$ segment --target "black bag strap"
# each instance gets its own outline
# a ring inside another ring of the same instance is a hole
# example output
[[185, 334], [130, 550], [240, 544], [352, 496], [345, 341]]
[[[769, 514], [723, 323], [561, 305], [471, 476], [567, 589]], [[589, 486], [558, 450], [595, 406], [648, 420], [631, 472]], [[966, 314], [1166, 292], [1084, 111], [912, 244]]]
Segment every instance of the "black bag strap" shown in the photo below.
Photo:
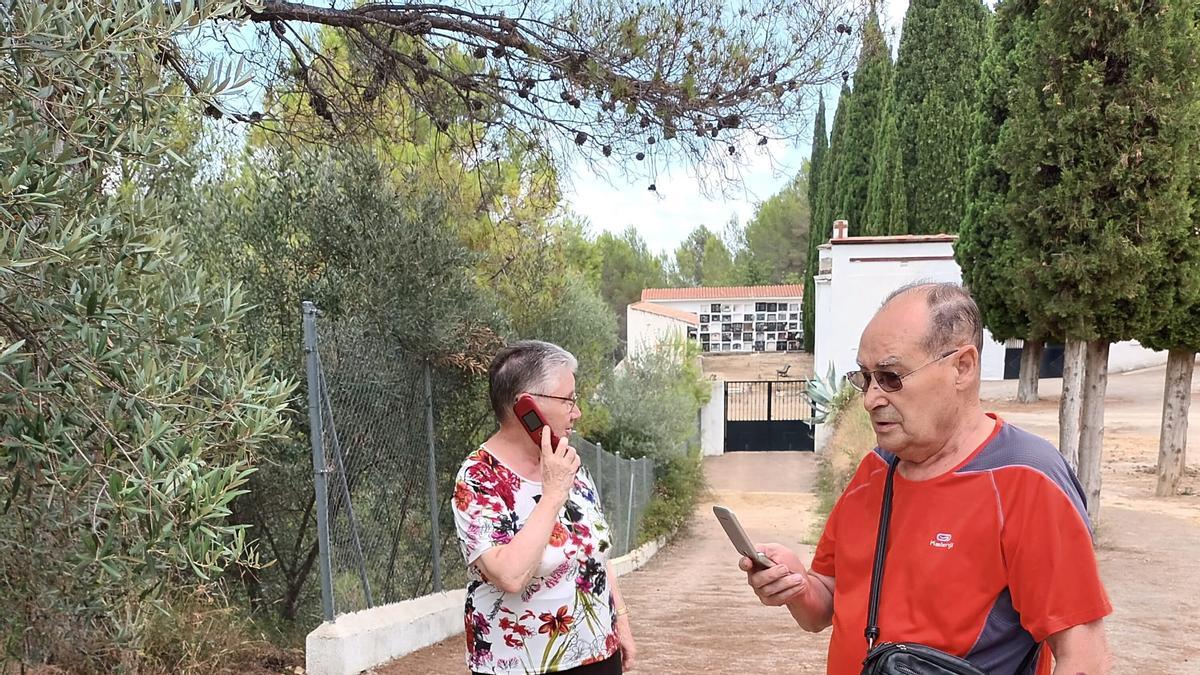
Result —
[[895, 455], [889, 463], [881, 507], [870, 590], [867, 625], [864, 634], [868, 643], [868, 652], [873, 648], [880, 632], [877, 624], [879, 599], [882, 581], [891, 511], [893, 488], [893, 479], [899, 459]]
[[[882, 500], [870, 589], [867, 624], [864, 634], [868, 642], [868, 652], [873, 648], [880, 633], [877, 623], [879, 598], [881, 589], [892, 505], [894, 476], [899, 460], [898, 456], [893, 456], [889, 463]], [[1016, 670], [1014, 675], [1023, 675], [1036, 658], [1040, 650], [1041, 642], [1035, 642]]]

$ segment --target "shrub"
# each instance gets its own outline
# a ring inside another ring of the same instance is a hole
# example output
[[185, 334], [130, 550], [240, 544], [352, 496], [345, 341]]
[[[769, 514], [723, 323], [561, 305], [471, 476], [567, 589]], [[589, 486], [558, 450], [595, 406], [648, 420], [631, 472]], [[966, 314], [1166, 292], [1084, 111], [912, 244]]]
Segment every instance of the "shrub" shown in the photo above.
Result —
[[686, 455], [689, 443], [697, 439], [699, 431], [698, 418], [700, 409], [707, 401], [711, 390], [702, 378], [695, 345], [680, 341], [669, 341], [637, 356], [628, 357], [614, 370], [611, 378], [599, 388], [596, 406], [605, 409], [584, 431], [587, 436], [603, 444], [606, 449], [618, 452], [627, 457], [651, 457], [659, 460]]
[[705, 489], [705, 482], [699, 446], [697, 446], [684, 454], [667, 458], [657, 463], [655, 474], [655, 491], [644, 515], [638, 535], [639, 544], [674, 534], [686, 525]]
[[[113, 3], [59, 0], [10, 3], [3, 9], [8, 65], [0, 70], [0, 167], [0, 275], [4, 280], [0, 316], [0, 645], [21, 663], [50, 663], [81, 672], [137, 671], [156, 661], [152, 623], [171, 608], [173, 599], [201, 588], [237, 562], [255, 563], [245, 528], [230, 521], [230, 503], [245, 490], [256, 451], [285, 430], [280, 414], [291, 387], [265, 372], [256, 354], [246, 348], [241, 323], [248, 306], [239, 287], [200, 272], [167, 219], [175, 205], [147, 187], [153, 173], [174, 160], [164, 132], [176, 114], [177, 92], [160, 65], [172, 49], [170, 37], [209, 12], [230, 11], [236, 3], [205, 3], [202, 11], [153, 0]], [[205, 88], [238, 79], [232, 73], [215, 73]]]
[[813, 539], [819, 538], [829, 514], [864, 456], [875, 447], [876, 441], [869, 417], [861, 403], [861, 394], [847, 387], [836, 398], [832, 406], [831, 420], [832, 432], [827, 445], [818, 458], [818, 471], [816, 485], [818, 497], [818, 518], [814, 524]]

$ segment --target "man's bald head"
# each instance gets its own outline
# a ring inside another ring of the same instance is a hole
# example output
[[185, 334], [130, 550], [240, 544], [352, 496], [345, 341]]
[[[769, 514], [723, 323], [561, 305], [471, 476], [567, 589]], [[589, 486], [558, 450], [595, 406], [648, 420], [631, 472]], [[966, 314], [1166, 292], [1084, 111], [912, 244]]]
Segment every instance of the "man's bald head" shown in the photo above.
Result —
[[898, 298], [908, 298], [915, 294], [923, 295], [929, 312], [929, 329], [923, 342], [924, 349], [930, 354], [938, 354], [963, 345], [974, 345], [980, 354], [983, 348], [983, 327], [979, 308], [966, 289], [959, 284], [943, 282], [916, 282], [902, 287], [891, 293], [881, 305], [881, 310]]

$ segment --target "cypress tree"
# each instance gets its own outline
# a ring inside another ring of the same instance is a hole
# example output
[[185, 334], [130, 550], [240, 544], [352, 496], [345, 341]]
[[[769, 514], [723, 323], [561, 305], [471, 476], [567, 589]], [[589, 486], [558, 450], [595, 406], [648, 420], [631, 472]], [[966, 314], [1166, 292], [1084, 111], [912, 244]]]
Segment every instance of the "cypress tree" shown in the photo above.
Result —
[[966, 188], [967, 205], [955, 250], [956, 258], [962, 270], [963, 279], [979, 306], [984, 323], [994, 338], [1001, 340], [1030, 338], [1029, 318], [1021, 288], [1014, 281], [1015, 252], [1012, 245], [1014, 229], [1020, 224], [1019, 215], [1012, 212], [1006, 201], [1010, 186], [1010, 175], [996, 163], [996, 146], [1001, 129], [1009, 115], [1008, 96], [1016, 76], [1015, 49], [1018, 43], [1027, 38], [1032, 28], [1031, 4], [1020, 0], [1009, 0], [998, 7], [990, 49], [981, 67], [979, 87], [980, 98], [976, 116], [972, 160]]
[[[814, 122], [814, 129], [809, 164], [807, 197], [812, 221], [810, 232], [823, 232], [828, 229], [828, 225], [817, 220], [817, 206], [820, 200], [820, 181], [829, 143], [826, 128], [826, 108], [823, 93], [819, 95], [818, 108]], [[809, 267], [805, 270], [807, 275], [815, 271], [810, 253], [807, 258]], [[812, 251], [816, 248], [810, 245], [808, 250]], [[810, 235], [810, 242], [814, 238]]]
[[[989, 51], [981, 67], [979, 84], [980, 96], [976, 117], [975, 140], [966, 193], [967, 206], [955, 251], [965, 282], [971, 289], [980, 308], [985, 324], [997, 340], [1024, 339], [1017, 400], [1022, 403], [1037, 402], [1041, 358], [1046, 336], [1031, 334], [1027, 309], [1023, 305], [1022, 289], [1012, 283], [1013, 256], [1012, 231], [1018, 222], [1005, 209], [1004, 199], [1009, 188], [1009, 176], [995, 163], [995, 147], [1000, 129], [1008, 116], [1008, 95], [1016, 75], [1013, 58], [1016, 45], [1030, 33], [1033, 6], [1027, 3], [1009, 2], [1002, 6], [997, 15]], [[1060, 445], [1073, 467], [1076, 463], [1072, 441]], [[1073, 379], [1066, 377], [1062, 388], [1068, 397], [1073, 393]], [[1065, 423], [1060, 430], [1065, 438], [1071, 438], [1072, 427]]]
[[979, 0], [913, 0], [906, 13], [895, 69], [895, 108], [899, 161], [894, 164], [904, 170], [895, 182], [894, 197], [908, 202], [893, 230], [899, 233], [957, 233], [966, 207], [966, 178], [970, 165], [978, 92], [979, 67], [986, 53], [989, 12]]
[[845, 219], [849, 221], [851, 233], [861, 233], [864, 227], [872, 157], [892, 67], [891, 56], [879, 25], [878, 16], [873, 7], [864, 26], [858, 66], [853, 77], [853, 94], [847, 107], [845, 122], [845, 147], [843, 152], [831, 154], [835, 173], [832, 200], [832, 219]]
[[[1200, 157], [1195, 157], [1191, 184], [1192, 228], [1175, 231], [1181, 238], [1167, 243], [1166, 248], [1173, 253], [1174, 297], [1168, 301], [1170, 312], [1165, 323], [1159, 328], [1140, 337], [1142, 344], [1154, 349], [1168, 350], [1168, 357], [1158, 457], [1156, 496], [1171, 496], [1177, 493], [1186, 464], [1189, 407], [1196, 355], [1200, 350], [1200, 267]], [[1196, 125], [1200, 125], [1200, 81], [1193, 79], [1184, 85], [1191, 89], [1192, 113], [1190, 118], [1177, 121], [1184, 128], [1196, 133]], [[1194, 5], [1190, 40], [1193, 45], [1200, 43], [1200, 5]], [[1189, 72], [1195, 74], [1200, 71], [1197, 55], [1193, 50]], [[1188, 36], [1174, 36], [1187, 44]], [[1181, 95], [1189, 95], [1185, 88]]]
[[1194, 234], [1191, 191], [1198, 144], [1194, 120], [1194, 90], [1200, 41], [1196, 37], [1192, 0], [1148, 0], [1134, 5], [1093, 3], [1083, 12], [1077, 3], [1037, 4], [1031, 36], [1016, 49], [1016, 75], [1009, 99], [1009, 114], [998, 135], [995, 161], [1010, 176], [1005, 208], [1020, 222], [1013, 230], [1013, 286], [1027, 292], [1032, 331], [1086, 343], [1078, 474], [1094, 517], [1097, 513], [1100, 489], [1100, 456], [1109, 343], [1140, 336], [1167, 325], [1177, 297], [1176, 245]]
[[860, 233], [866, 235], [888, 235], [893, 228], [892, 217], [892, 208], [894, 183], [897, 173], [904, 169], [899, 164], [897, 128], [894, 106], [894, 87], [890, 82], [885, 95], [884, 106], [880, 113], [880, 121], [872, 155], [869, 186], [864, 218]]
[[819, 98], [818, 109], [814, 123], [814, 130], [809, 164], [808, 191], [807, 195], [810, 212], [810, 225], [805, 254], [804, 290], [802, 301], [802, 322], [804, 349], [810, 353], [813, 349], [812, 295], [816, 292], [813, 278], [817, 271], [817, 247], [826, 237], [830, 226], [818, 219], [818, 206], [820, 202], [820, 184], [828, 146], [826, 127], [826, 109], [822, 92]]
[[[814, 346], [815, 314], [815, 286], [813, 278], [817, 271], [819, 257], [818, 248], [830, 238], [833, 218], [832, 213], [834, 174], [839, 156], [843, 151], [843, 141], [846, 125], [846, 114], [852, 95], [848, 84], [843, 83], [827, 148], [823, 154], [819, 173], [815, 172], [812, 179], [818, 186], [812, 209], [812, 223], [810, 229], [808, 267], [805, 277], [805, 289], [802, 301], [802, 313], [805, 350], [812, 354]], [[818, 118], [823, 132], [824, 114]]]

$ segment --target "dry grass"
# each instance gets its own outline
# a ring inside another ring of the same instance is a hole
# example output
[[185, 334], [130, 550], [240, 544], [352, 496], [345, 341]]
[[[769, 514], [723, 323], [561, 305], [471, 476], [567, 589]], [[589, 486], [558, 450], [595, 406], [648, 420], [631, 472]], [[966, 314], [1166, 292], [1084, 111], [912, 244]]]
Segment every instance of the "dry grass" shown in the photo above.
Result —
[[144, 651], [139, 660], [145, 673], [184, 673], [191, 674], [249, 675], [302, 672], [304, 660], [302, 651], [282, 649], [272, 644], [262, 632], [237, 609], [229, 605], [222, 594], [210, 594], [201, 589], [194, 593], [175, 599], [170, 614], [159, 614], [151, 624]]
[[807, 379], [813, 375], [813, 362], [812, 355], [804, 352], [753, 352], [751, 353], [706, 353], [701, 358], [702, 370], [706, 378], [728, 381], [735, 380], [779, 380], [777, 370], [787, 365], [791, 365], [785, 380]]
[[815, 543], [823, 530], [829, 514], [838, 498], [844, 490], [863, 457], [876, 446], [876, 438], [868, 416], [861, 404], [860, 395], [856, 394], [836, 412], [831, 424], [832, 432], [829, 441], [818, 457], [818, 473], [816, 481], [816, 488], [819, 499], [817, 516], [809, 543]]
[[56, 650], [40, 657], [48, 662], [30, 663], [0, 657], [0, 675], [88, 675], [117, 672], [139, 675], [293, 675], [303, 672], [304, 655], [302, 650], [278, 648], [268, 640], [265, 632], [228, 603], [225, 594], [212, 588], [201, 587], [182, 592], [169, 592], [162, 605], [131, 602], [126, 612], [139, 627], [137, 644], [118, 644], [112, 640], [104, 641], [94, 635], [77, 635], [77, 643], [60, 645]]

